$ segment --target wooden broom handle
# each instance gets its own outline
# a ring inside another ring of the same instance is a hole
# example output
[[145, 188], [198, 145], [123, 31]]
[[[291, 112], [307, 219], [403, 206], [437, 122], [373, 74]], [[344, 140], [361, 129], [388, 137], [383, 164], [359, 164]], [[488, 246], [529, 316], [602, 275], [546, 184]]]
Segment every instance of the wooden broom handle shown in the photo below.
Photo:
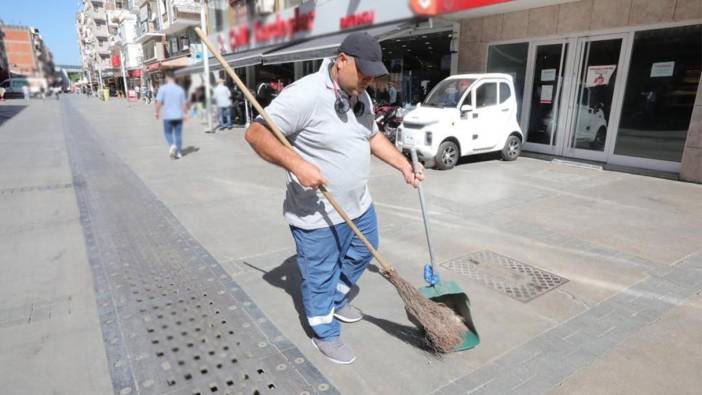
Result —
[[[210, 41], [199, 27], [195, 27], [195, 31], [202, 41], [232, 79], [243, 94], [263, 118], [272, 132], [283, 145], [291, 149], [293, 148], [290, 143], [272, 119], [232, 69], [219, 52], [215, 49]], [[384, 272], [388, 273], [395, 270], [393, 266], [377, 251], [362, 233], [328, 190], [325, 186], [320, 186], [319, 189], [325, 197], [356, 235], [365, 245], [382, 268]], [[206, 52], [203, 56], [208, 56]]]

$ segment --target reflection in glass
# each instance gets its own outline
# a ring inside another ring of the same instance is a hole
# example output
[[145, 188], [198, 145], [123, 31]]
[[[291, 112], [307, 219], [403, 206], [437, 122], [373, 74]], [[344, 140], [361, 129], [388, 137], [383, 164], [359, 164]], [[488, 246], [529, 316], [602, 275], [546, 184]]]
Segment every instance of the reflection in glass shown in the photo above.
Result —
[[491, 73], [505, 73], [512, 76], [516, 95], [518, 110], [517, 115], [517, 119], [521, 118], [522, 102], [526, 72], [529, 42], [519, 43], [496, 45], [489, 46], [487, 71]]
[[683, 150], [698, 87], [702, 58], [702, 25], [637, 32], [635, 36], [631, 61], [614, 154], [622, 155], [677, 162], [681, 161]]
[[575, 123], [575, 129], [572, 135], [571, 146], [575, 148], [599, 151], [604, 150], [607, 133], [607, 128], [615, 85], [620, 51], [622, 43], [622, 39], [611, 39], [613, 40], [591, 41], [585, 43], [582, 56], [582, 66], [578, 88], [578, 96]]
[[534, 80], [532, 92], [527, 138], [527, 142], [542, 144], [555, 144], [555, 133], [558, 122], [561, 87], [563, 67], [567, 53], [567, 44], [560, 44], [541, 45], [537, 47], [534, 72]]

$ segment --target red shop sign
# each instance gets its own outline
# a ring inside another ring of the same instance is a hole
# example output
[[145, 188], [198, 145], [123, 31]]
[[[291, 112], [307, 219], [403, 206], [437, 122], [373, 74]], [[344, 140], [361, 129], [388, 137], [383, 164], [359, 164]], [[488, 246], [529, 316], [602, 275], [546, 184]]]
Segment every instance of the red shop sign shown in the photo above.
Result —
[[115, 68], [119, 68], [121, 64], [121, 60], [119, 54], [114, 54], [113, 56], [112, 54], [111, 60], [112, 66]]
[[351, 15], [345, 16], [340, 19], [340, 28], [342, 30], [356, 27], [360, 26], [371, 25], [375, 22], [375, 15], [374, 11], [364, 11], [366, 12], [361, 12]]
[[274, 21], [264, 24], [258, 21], [254, 22], [253, 27], [248, 24], [238, 27], [233, 27], [229, 30], [228, 35], [229, 43], [232, 51], [239, 47], [251, 45], [252, 40], [259, 44], [278, 39], [291, 40], [296, 33], [312, 31], [315, 15], [315, 11], [311, 11], [304, 14], [300, 13], [299, 8], [295, 8], [293, 16], [286, 19], [281, 18], [280, 14], [276, 14]]
[[132, 70], [128, 70], [128, 77], [131, 78], [140, 78], [142, 74], [142, 70], [140, 69], [136, 69]]
[[433, 16], [472, 9], [507, 2], [514, 0], [455, 0], [451, 1], [431, 0], [411, 0], [411, 6], [413, 11], [418, 15]]

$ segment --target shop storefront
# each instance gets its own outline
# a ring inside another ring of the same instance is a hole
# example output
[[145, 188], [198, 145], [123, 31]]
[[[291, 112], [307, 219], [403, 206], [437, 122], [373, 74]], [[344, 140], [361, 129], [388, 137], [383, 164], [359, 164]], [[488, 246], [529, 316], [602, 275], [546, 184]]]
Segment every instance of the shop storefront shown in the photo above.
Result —
[[679, 174], [685, 180], [684, 169], [697, 166], [692, 162], [702, 160], [702, 155], [686, 155], [685, 151], [697, 152], [689, 143], [689, 135], [695, 132], [691, 123], [693, 111], [702, 101], [698, 96], [702, 63], [702, 10], [687, 14], [680, 9], [661, 9], [659, 15], [640, 15], [631, 2], [613, 1], [598, 8], [596, 2], [579, 1], [547, 7], [462, 21], [459, 70], [466, 72], [504, 72], [513, 76], [520, 101], [519, 119], [526, 138], [524, 150], [603, 163], [610, 165], [649, 169]]
[[[452, 62], [451, 44], [456, 27], [451, 23], [444, 22], [439, 24], [417, 23], [402, 23], [356, 30], [363, 31], [378, 38], [383, 49], [384, 61], [391, 75], [375, 81], [369, 92], [378, 103], [406, 104], [419, 102], [436, 83], [450, 75]], [[319, 38], [265, 53], [262, 57], [262, 69], [275, 65], [279, 67], [287, 67], [287, 76], [293, 71], [295, 80], [318, 70], [322, 60], [336, 55], [339, 45], [350, 32], [345, 32]], [[257, 83], [261, 82], [257, 72]]]

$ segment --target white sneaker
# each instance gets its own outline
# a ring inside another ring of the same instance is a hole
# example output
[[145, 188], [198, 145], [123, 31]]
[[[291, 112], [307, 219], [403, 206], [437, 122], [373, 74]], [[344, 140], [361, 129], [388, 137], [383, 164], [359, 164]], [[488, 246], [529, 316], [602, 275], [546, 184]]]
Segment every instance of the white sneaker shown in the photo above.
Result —
[[171, 145], [169, 151], [169, 157], [173, 159], [175, 159], [177, 154], [177, 150], [175, 145]]
[[350, 364], [355, 361], [355, 357], [351, 349], [338, 338], [326, 341], [321, 339], [313, 338], [312, 342], [315, 348], [331, 361], [338, 364]]
[[177, 152], [175, 156], [175, 159], [180, 159], [182, 158], [182, 154], [179, 152]]

